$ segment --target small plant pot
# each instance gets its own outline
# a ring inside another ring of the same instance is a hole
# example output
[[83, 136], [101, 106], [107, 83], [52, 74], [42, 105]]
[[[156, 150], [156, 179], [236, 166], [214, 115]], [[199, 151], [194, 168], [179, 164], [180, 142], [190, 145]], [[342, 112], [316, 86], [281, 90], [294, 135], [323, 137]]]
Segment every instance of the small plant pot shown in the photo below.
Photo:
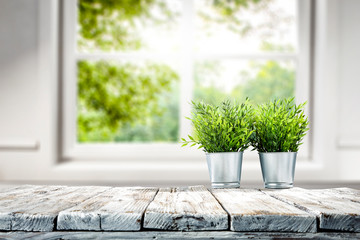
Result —
[[239, 188], [240, 186], [241, 173], [243, 152], [222, 152], [220, 153], [206, 153], [206, 156], [211, 183], [212, 188]]
[[273, 152], [271, 153], [259, 153], [260, 161], [265, 188], [275, 189], [279, 189], [292, 188], [293, 186], [294, 177], [296, 161], [297, 152]]

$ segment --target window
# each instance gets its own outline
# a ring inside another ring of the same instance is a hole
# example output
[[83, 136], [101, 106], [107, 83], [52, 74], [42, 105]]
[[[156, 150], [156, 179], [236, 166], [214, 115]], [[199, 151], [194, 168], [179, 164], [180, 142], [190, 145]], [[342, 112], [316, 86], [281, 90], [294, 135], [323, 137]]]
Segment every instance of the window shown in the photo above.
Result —
[[[116, 1], [112, 2], [79, 0], [80, 1], [64, 1], [64, 32], [63, 76], [64, 156], [70, 158], [96, 158], [137, 159], [143, 157], [152, 159], [187, 158], [195, 158], [202, 155], [197, 149], [181, 149], [178, 141], [191, 131], [190, 121], [185, 119], [191, 112], [189, 102], [193, 99], [216, 103], [228, 98], [241, 101], [248, 97], [255, 103], [260, 103], [274, 97], [289, 97], [295, 95], [299, 101], [309, 100], [310, 8], [310, 1], [288, 0], [231, 1], [195, 0], [166, 0]], [[307, 155], [308, 147], [304, 146], [303, 155]]]

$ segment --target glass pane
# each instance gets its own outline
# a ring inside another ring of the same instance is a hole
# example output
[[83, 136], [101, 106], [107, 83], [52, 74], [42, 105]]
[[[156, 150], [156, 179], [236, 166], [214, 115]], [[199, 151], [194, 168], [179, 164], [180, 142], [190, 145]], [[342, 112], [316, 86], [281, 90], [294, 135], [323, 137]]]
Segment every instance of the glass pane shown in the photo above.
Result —
[[199, 52], [228, 53], [241, 53], [271, 51], [286, 52], [292, 52], [296, 51], [297, 45], [297, 35], [296, 18], [297, 0], [261, 0], [257, 1], [201, 0], [195, 0], [195, 5], [196, 15], [195, 19], [196, 31], [196, 37], [195, 50]]
[[237, 60], [221, 60], [217, 61], [200, 61], [195, 64], [195, 86], [194, 99], [196, 100], [214, 104], [218, 104], [222, 101], [228, 99], [234, 99], [238, 101], [243, 101], [248, 96], [252, 103], [261, 103], [273, 98], [288, 97], [294, 96], [295, 92], [295, 64], [291, 61], [275, 61], [269, 60], [259, 61]]
[[176, 63], [147, 62], [108, 61], [78, 61], [78, 98], [77, 105], [78, 109], [77, 122], [77, 136], [78, 142], [178, 142], [179, 116], [179, 79]]
[[179, 20], [181, 19], [182, 4], [182, 0], [148, 0], [144, 1], [130, 0], [109, 1], [95, 0], [79, 0], [78, 5], [77, 51], [82, 52], [98, 52], [102, 51], [109, 52], [120, 51], [124, 52], [135, 51], [147, 51], [166, 52], [179, 50], [180, 28]]

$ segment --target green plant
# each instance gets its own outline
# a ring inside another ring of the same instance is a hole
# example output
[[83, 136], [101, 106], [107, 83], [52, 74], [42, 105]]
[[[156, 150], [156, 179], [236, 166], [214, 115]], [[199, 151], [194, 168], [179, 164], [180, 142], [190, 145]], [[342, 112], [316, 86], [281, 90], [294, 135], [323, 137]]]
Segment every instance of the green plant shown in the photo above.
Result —
[[294, 97], [290, 98], [274, 100], [257, 106], [253, 122], [255, 131], [251, 139], [251, 145], [255, 148], [252, 150], [256, 150], [260, 152], [297, 152], [302, 142], [301, 142], [306, 133], [309, 129], [307, 127], [309, 123], [308, 119], [304, 113], [304, 107], [307, 102], [297, 105], [295, 104]]
[[205, 152], [211, 153], [216, 152], [234, 152], [243, 151], [250, 146], [250, 137], [253, 132], [252, 130], [251, 117], [253, 109], [248, 102], [248, 99], [242, 105], [233, 104], [229, 101], [225, 101], [219, 106], [221, 107], [201, 102], [192, 102], [193, 110], [191, 118], [187, 118], [192, 121], [194, 134], [193, 136], [188, 136], [190, 140], [182, 138], [183, 146], [190, 144], [193, 146], [198, 144], [199, 148], [203, 148]]

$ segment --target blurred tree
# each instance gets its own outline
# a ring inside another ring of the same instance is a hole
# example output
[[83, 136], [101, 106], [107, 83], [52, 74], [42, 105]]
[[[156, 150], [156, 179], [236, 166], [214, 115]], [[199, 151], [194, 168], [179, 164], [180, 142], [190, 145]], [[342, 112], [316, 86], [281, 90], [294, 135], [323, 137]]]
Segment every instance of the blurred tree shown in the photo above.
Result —
[[269, 28], [268, 23], [263, 23], [262, 22], [260, 26], [256, 26], [254, 21], [250, 21], [248, 18], [247, 20], [245, 12], [250, 10], [253, 13], [264, 11], [268, 9], [268, 3], [272, 0], [214, 0], [210, 0], [205, 2], [208, 7], [211, 11], [204, 11], [200, 10], [198, 14], [209, 24], [220, 24], [227, 27], [230, 30], [234, 32], [239, 33], [241, 37], [243, 37], [251, 33], [255, 28], [257, 32], [261, 28]]
[[260, 64], [252, 63], [251, 69], [258, 69], [257, 73], [255, 77], [249, 77], [244, 85], [242, 89], [242, 96], [250, 98], [251, 102], [256, 103], [263, 103], [271, 99], [278, 98], [286, 98], [294, 96], [295, 86], [295, 73], [293, 68], [285, 64], [283, 65], [278, 62], [274, 61], [268, 61], [264, 64]]
[[172, 82], [177, 81], [179, 76], [167, 65], [152, 64], [148, 63], [142, 65], [138, 64], [125, 63], [117, 63], [101, 61], [97, 62], [81, 61], [78, 64], [78, 138], [80, 142], [97, 140], [102, 141], [114, 140], [111, 133], [127, 124], [146, 124], [149, 117], [156, 116], [160, 116], [164, 110], [164, 107], [160, 100], [163, 93], [171, 90]]
[[216, 83], [216, 81], [221, 81], [222, 78], [220, 69], [222, 68], [221, 63], [214, 61], [207, 61], [205, 62], [196, 64], [195, 71], [195, 84], [194, 99], [205, 103], [218, 104], [225, 100], [230, 99], [240, 102], [249, 97], [252, 103], [262, 103], [271, 99], [294, 96], [295, 90], [295, 72], [292, 66], [286, 62], [282, 63], [275, 61], [267, 61], [264, 63], [260, 63], [255, 61], [251, 61], [247, 70], [240, 72], [238, 76], [241, 80], [241, 84], [238, 84], [233, 87], [230, 93], [219, 87]]
[[[148, 64], [119, 63], [102, 61], [98, 62], [80, 61], [78, 65], [78, 142], [119, 141], [178, 141], [178, 76], [175, 71], [165, 64]], [[78, 50], [83, 51], [129, 51], [139, 49], [145, 45], [139, 35], [139, 28], [155, 25], [171, 26], [171, 20], [177, 16], [175, 11], [170, 11], [164, 1], [154, 0], [79, 0], [78, 5]], [[157, 14], [150, 12], [155, 10]]]
[[[242, 95], [245, 95], [251, 99], [253, 103], [263, 103], [269, 100], [277, 98], [287, 98], [291, 97], [295, 95], [295, 70], [290, 64], [286, 63], [282, 63], [272, 60], [265, 63], [261, 64], [255, 62], [251, 62], [249, 68], [252, 69], [257, 69], [257, 73], [255, 77], [250, 77], [250, 74], [248, 72], [244, 72], [240, 73], [246, 81], [242, 89]], [[294, 47], [290, 45], [279, 45], [269, 42], [263, 41], [261, 47], [261, 49], [265, 51], [294, 51]]]
[[170, 92], [163, 93], [160, 97], [158, 102], [160, 106], [160, 108], [164, 110], [161, 114], [153, 115], [150, 117], [145, 118], [146, 123], [135, 123], [137, 124], [126, 123], [121, 127], [117, 131], [114, 136], [114, 141], [119, 142], [151, 142], [155, 141], [168, 142], [174, 142], [178, 141], [179, 137], [179, 90], [178, 92], [179, 84], [175, 80], [172, 84]]
[[[143, 44], [139, 34], [139, 26], [150, 26], [156, 24], [171, 24], [171, 20], [178, 15], [170, 10], [164, 1], [154, 0], [80, 0], [78, 3], [78, 20], [79, 24], [78, 37], [78, 45], [79, 49], [90, 51], [97, 50], [109, 51], [112, 50], [124, 50], [129, 51], [139, 49]], [[157, 9], [157, 15], [151, 13], [152, 9]]]
[[[100, 62], [79, 61], [78, 68], [78, 141], [82, 142], [115, 141], [178, 141], [179, 115], [178, 76], [174, 70], [167, 65], [150, 63], [142, 64], [98, 61]], [[169, 10], [164, 1], [158, 0], [78, 0], [78, 50], [87, 52], [96, 50], [103, 51], [126, 51], [137, 50], [143, 47], [144, 43], [139, 36], [139, 26], [150, 26], [156, 24], [169, 25], [178, 14]], [[235, 86], [230, 96], [223, 90], [210, 83], [219, 80], [221, 69], [217, 63], [213, 63], [206, 66], [196, 65], [196, 72], [203, 71], [202, 75], [195, 75], [195, 99], [200, 99], [210, 103], [216, 103], [224, 99], [231, 97], [238, 99], [243, 99], [248, 96], [257, 102], [276, 96], [285, 96], [294, 92], [294, 71], [275, 62], [270, 61], [262, 65], [253, 64], [251, 67], [259, 70], [255, 77], [243, 73], [242, 77], [248, 81], [244, 85]], [[213, 12], [209, 15], [203, 12], [199, 13], [210, 23], [224, 24], [230, 29], [244, 36], [258, 29], [264, 29], [263, 34], [273, 30], [269, 24], [276, 24], [276, 22], [269, 22], [262, 26], [254, 25], [249, 21], [241, 17], [243, 11], [248, 10], [255, 12], [266, 10], [267, 4], [273, 0], [208, 0]], [[207, 84], [201, 84], [201, 76], [210, 76]], [[264, 43], [263, 49], [267, 50], [274, 49], [274, 45]], [[152, 14], [151, 9], [156, 9], [157, 15]]]
[[[239, 38], [244, 38], [248, 36], [256, 36], [263, 40], [269, 40], [273, 37], [274, 33], [278, 34], [281, 28], [282, 34], [287, 34], [286, 29], [284, 33], [284, 28], [279, 27], [295, 21], [294, 17], [288, 15], [282, 11], [270, 6], [275, 0], [205, 0], [206, 7], [200, 10], [198, 13], [205, 22], [205, 30], [212, 29], [207, 27], [211, 24], [217, 24], [225, 27], [231, 31], [238, 34]], [[255, 17], [259, 13], [265, 13], [261, 19]], [[216, 34], [216, 32], [207, 31], [210, 34]], [[273, 31], [276, 25], [277, 31]]]
[[[209, 103], [219, 103], [224, 100], [230, 98], [238, 101], [242, 101], [249, 96], [253, 103], [260, 103], [276, 97], [290, 97], [294, 95], [295, 75], [294, 69], [288, 64], [284, 64], [274, 61], [268, 61], [264, 63], [260, 63], [255, 61], [250, 61], [247, 70], [240, 72], [238, 77], [241, 83], [233, 87], [232, 91], [229, 93], [219, 87], [216, 82], [221, 81], [222, 75], [221, 62], [212, 61], [205, 64], [195, 64], [195, 87], [194, 98]], [[280, 26], [294, 22], [294, 17], [271, 7], [274, 0], [210, 0], [204, 1], [206, 8], [201, 9], [198, 13], [205, 21], [204, 28], [210, 35], [218, 32], [211, 32], [211, 25], [216, 24], [220, 26], [224, 26], [233, 32], [238, 34], [239, 38], [244, 38], [255, 35], [262, 40], [259, 49], [263, 51], [288, 52], [294, 52], [294, 47], [290, 44], [277, 44], [272, 38], [274, 31], [274, 26], [277, 26], [285, 31], [286, 27], [282, 29]], [[256, 14], [266, 12], [265, 17], [261, 19], [253, 19]]]

